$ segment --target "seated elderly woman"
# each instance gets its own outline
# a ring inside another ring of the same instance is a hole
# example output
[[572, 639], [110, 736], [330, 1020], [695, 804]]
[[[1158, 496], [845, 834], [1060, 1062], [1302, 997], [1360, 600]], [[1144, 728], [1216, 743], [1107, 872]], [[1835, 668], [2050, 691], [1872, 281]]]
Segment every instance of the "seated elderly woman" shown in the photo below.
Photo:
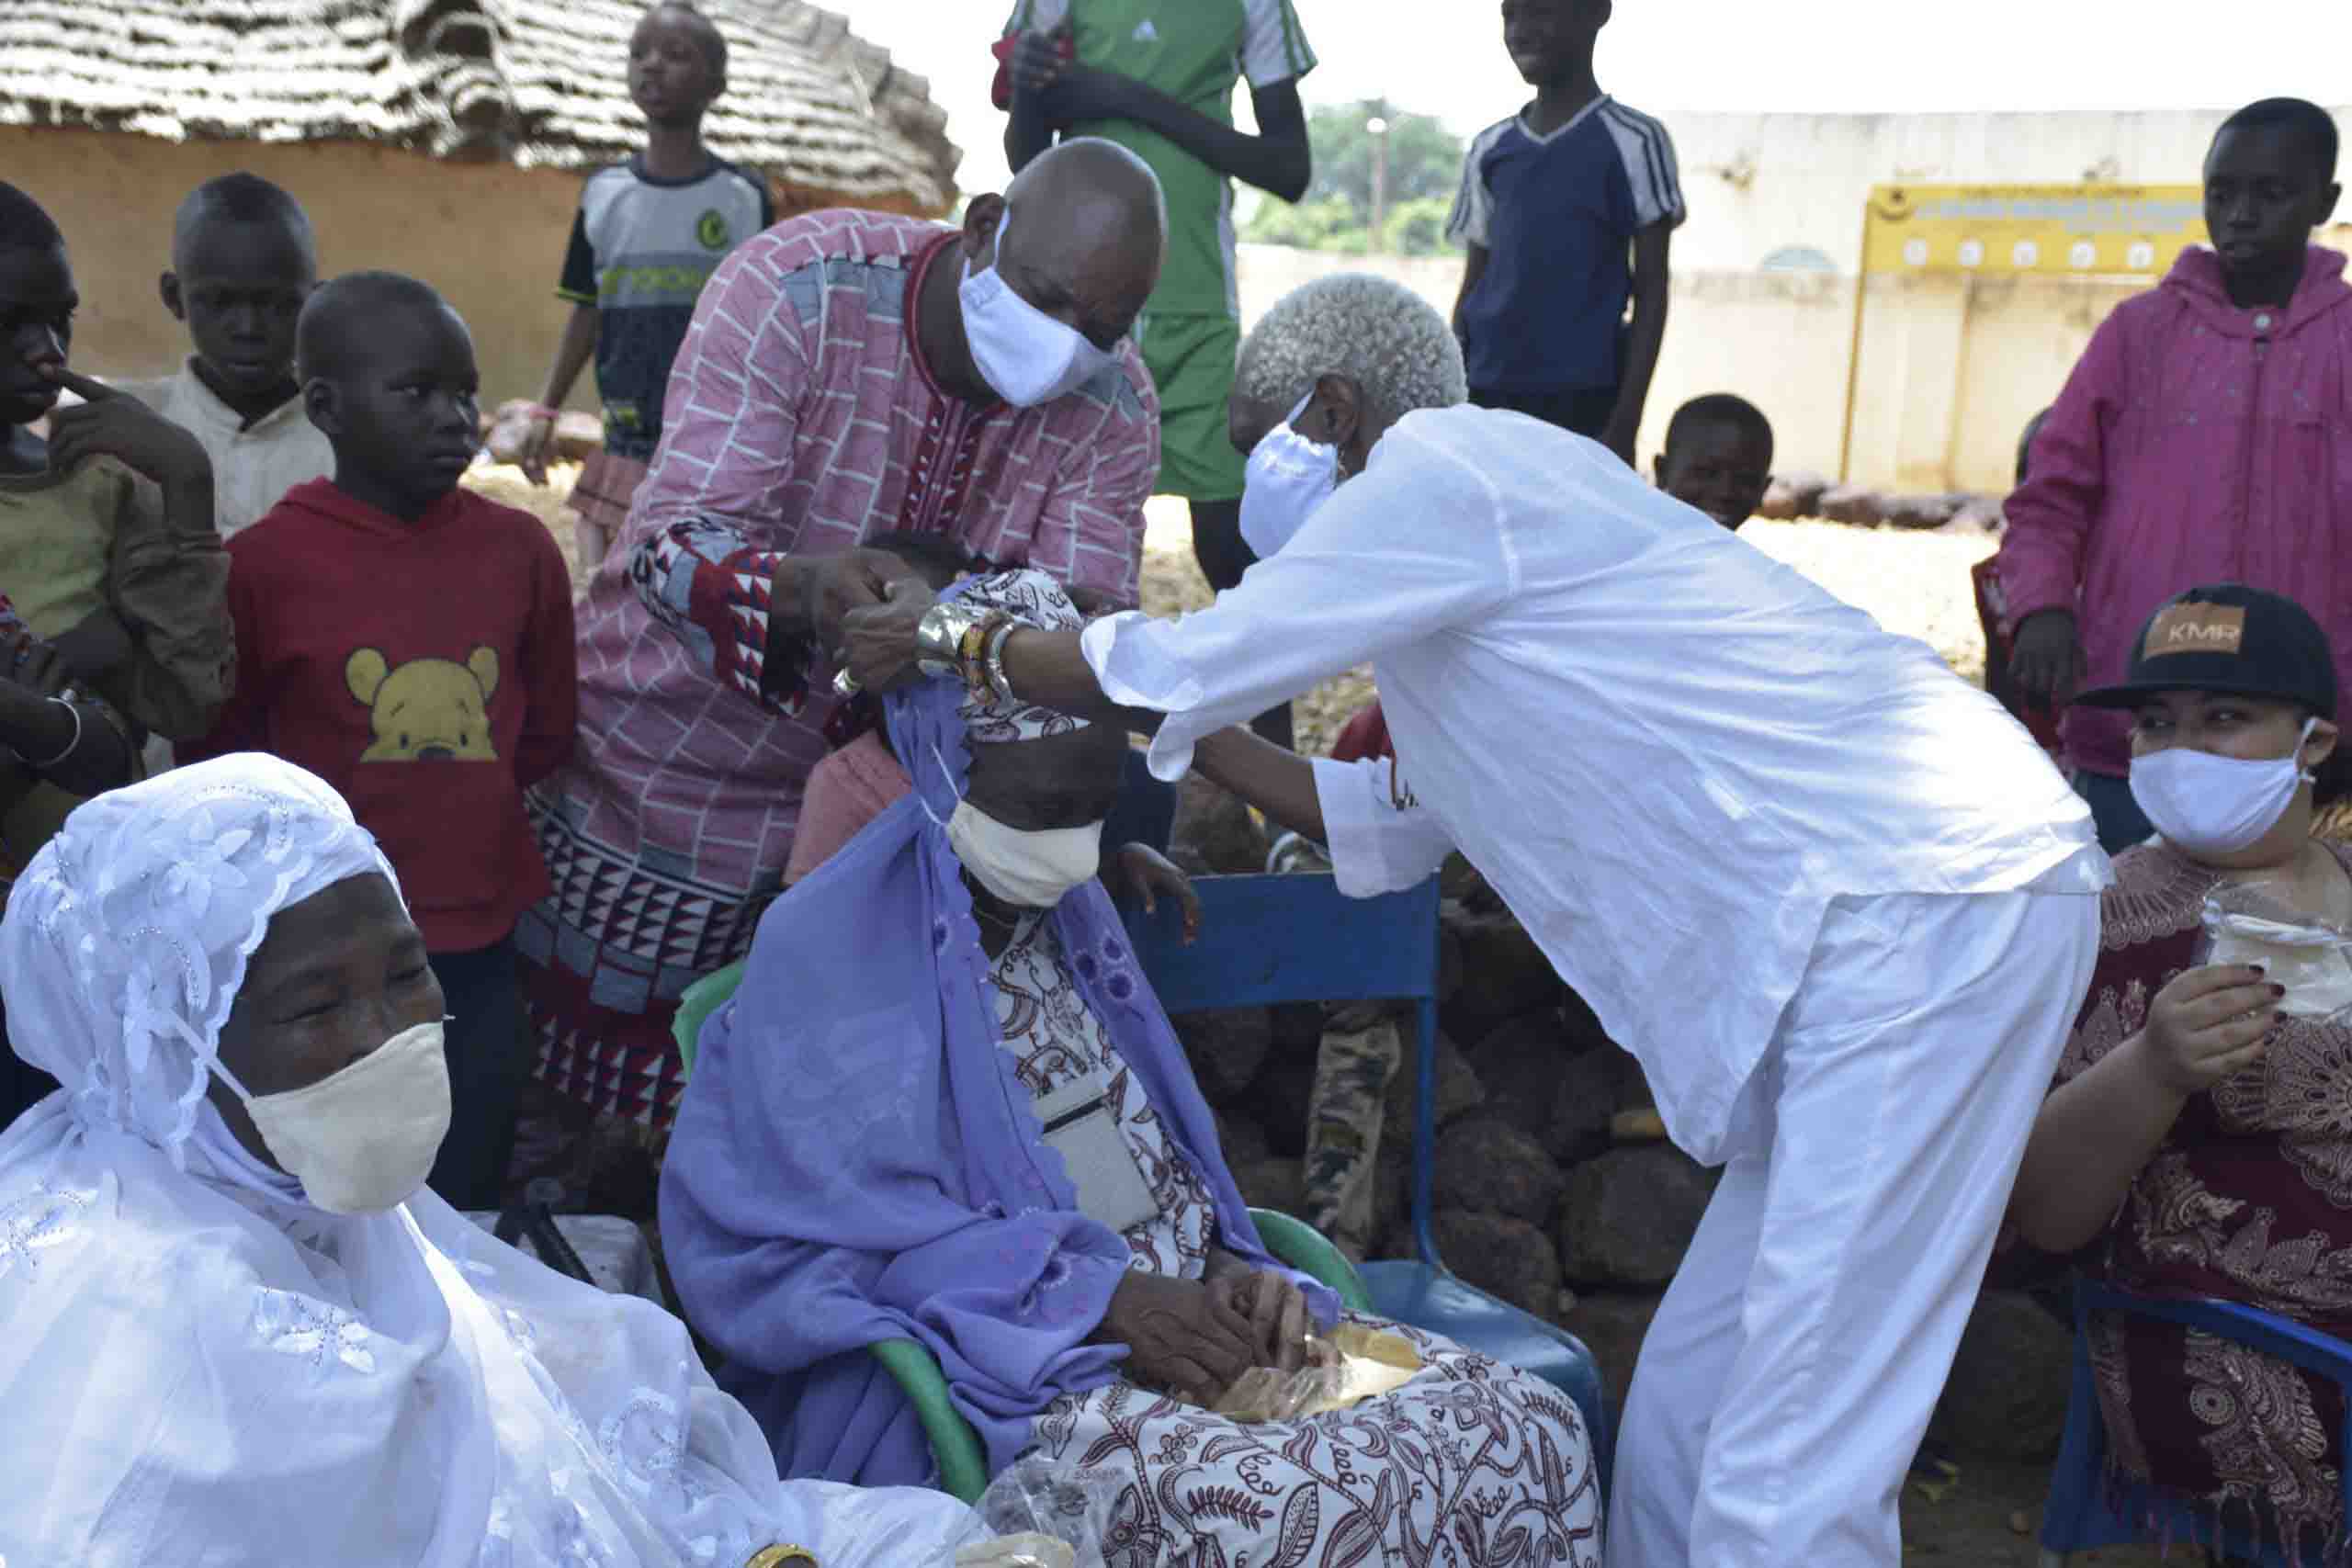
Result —
[[[2283, 924], [2352, 931], [2352, 848], [2312, 838], [2313, 773], [2339, 745], [2336, 685], [2327, 637], [2305, 609], [2278, 594], [2228, 583], [2190, 590], [2157, 608], [2123, 681], [2075, 700], [2134, 714], [2129, 787], [2157, 835], [2116, 857], [2117, 886], [2103, 897], [2099, 964], [2032, 1132], [2008, 1213], [2024, 1241], [2138, 1293], [2236, 1300], [2352, 1338], [2352, 1123], [2344, 1111], [2352, 1055], [2352, 974], [2339, 950], [2248, 943], [2207, 919], [2208, 900], [2248, 901]], [[2340, 1563], [2349, 1557], [2337, 1452], [2344, 1401], [2335, 1383], [2237, 1343], [2158, 1322], [2097, 1315], [2090, 1320], [2090, 1357], [2116, 1476], [2188, 1506], [2199, 1534], [2250, 1523], [2291, 1561]]]
[[337, 795], [311, 775], [267, 757], [240, 754], [189, 767], [82, 805], [19, 879], [0, 928], [0, 964], [14, 1047], [64, 1085], [0, 1137], [0, 1561], [17, 1564], [237, 1563], [398, 1568], [571, 1563], [670, 1568], [942, 1564], [981, 1530], [976, 1515], [939, 1495], [781, 1483], [757, 1427], [704, 1373], [683, 1326], [654, 1305], [568, 1280], [476, 1229], [421, 1186], [449, 1117], [440, 994], [388, 863]]
[[[779, 900], [763, 920], [740, 990], [706, 1025], [664, 1169], [661, 1218], [670, 1265], [692, 1316], [730, 1359], [720, 1376], [763, 1420], [786, 1473], [874, 1483], [920, 1482], [934, 1472], [914, 1411], [865, 1347], [904, 1337], [931, 1349], [995, 1471], [1024, 1456], [1116, 1477], [1110, 1562], [1425, 1561], [1441, 1540], [1470, 1560], [1599, 1563], [1599, 1498], [1588, 1438], [1573, 1404], [1540, 1381], [1403, 1327], [1426, 1367], [1402, 1387], [1337, 1412], [1246, 1425], [1209, 1412], [1240, 1373], [1296, 1368], [1310, 1356], [1309, 1327], [1331, 1328], [1337, 1303], [1269, 1258], [1222, 1156], [1209, 1111], [1095, 875], [1100, 825], [1120, 779], [1125, 734], [955, 685], [929, 682], [885, 700], [893, 749], [911, 764], [914, 789]], [[1023, 570], [971, 581], [959, 594], [1038, 626], [1075, 626], [1080, 617], [1050, 580]]]

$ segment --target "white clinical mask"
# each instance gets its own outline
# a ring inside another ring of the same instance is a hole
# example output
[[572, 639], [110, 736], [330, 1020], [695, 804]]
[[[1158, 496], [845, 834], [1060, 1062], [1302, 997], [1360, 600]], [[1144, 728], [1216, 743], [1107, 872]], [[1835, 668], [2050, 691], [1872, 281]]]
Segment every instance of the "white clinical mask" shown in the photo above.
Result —
[[345, 1215], [380, 1213], [399, 1205], [424, 1186], [450, 1123], [451, 1101], [441, 1021], [406, 1029], [351, 1065], [301, 1089], [254, 1097], [216, 1062], [215, 1069], [242, 1101], [279, 1168], [300, 1180], [310, 1201], [321, 1210]]
[[990, 894], [1015, 907], [1053, 908], [1072, 890], [1096, 876], [1100, 868], [1102, 821], [1077, 828], [1044, 830], [1018, 830], [962, 800], [946, 823], [947, 839], [963, 865]]
[[[1116, 352], [1102, 350], [1075, 329], [1040, 310], [1011, 288], [996, 265], [976, 275], [967, 260], [959, 291], [967, 336], [975, 365], [990, 388], [1009, 405], [1035, 408], [1066, 395], [1117, 363]], [[996, 234], [998, 259], [1010, 228], [1009, 206], [1000, 220]]]
[[1306, 520], [1337, 488], [1340, 458], [1337, 446], [1314, 443], [1294, 430], [1294, 424], [1312, 400], [1312, 391], [1292, 410], [1286, 420], [1261, 439], [1248, 459], [1238, 527], [1244, 542], [1260, 559], [1269, 558], [1286, 545]]
[[2283, 758], [2265, 760], [2235, 759], [2181, 746], [2133, 758], [2128, 778], [2132, 796], [2149, 821], [2166, 840], [2193, 855], [2234, 853], [2251, 846], [2275, 827], [2290, 807], [2301, 784], [2314, 777], [2301, 765], [2301, 753], [2316, 725], [2308, 720], [2295, 750]]

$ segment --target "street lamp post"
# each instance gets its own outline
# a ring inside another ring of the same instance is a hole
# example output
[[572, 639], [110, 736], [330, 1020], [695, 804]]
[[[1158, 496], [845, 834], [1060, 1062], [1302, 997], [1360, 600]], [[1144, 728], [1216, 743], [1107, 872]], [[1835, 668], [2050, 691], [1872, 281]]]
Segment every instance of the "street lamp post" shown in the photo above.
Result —
[[1387, 174], [1387, 134], [1390, 123], [1384, 118], [1375, 116], [1367, 119], [1366, 128], [1373, 140], [1374, 156], [1372, 192], [1371, 248], [1375, 253], [1384, 249]]

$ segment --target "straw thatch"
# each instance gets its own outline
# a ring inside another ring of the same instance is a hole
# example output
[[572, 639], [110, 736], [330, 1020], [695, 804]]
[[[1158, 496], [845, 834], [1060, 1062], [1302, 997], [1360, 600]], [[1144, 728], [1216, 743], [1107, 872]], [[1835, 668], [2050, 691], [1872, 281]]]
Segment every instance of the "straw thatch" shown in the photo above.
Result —
[[[642, 142], [642, 123], [626, 91], [626, 43], [645, 0], [6, 0], [0, 4], [0, 125], [66, 126], [124, 131], [170, 140], [369, 141], [454, 158], [503, 158], [526, 166], [582, 168], [623, 159]], [[956, 152], [922, 79], [895, 69], [887, 52], [853, 37], [844, 19], [798, 0], [702, 0], [730, 40], [730, 89], [706, 122], [707, 139], [722, 156], [767, 171], [799, 206], [837, 200], [942, 213], [954, 202]]]

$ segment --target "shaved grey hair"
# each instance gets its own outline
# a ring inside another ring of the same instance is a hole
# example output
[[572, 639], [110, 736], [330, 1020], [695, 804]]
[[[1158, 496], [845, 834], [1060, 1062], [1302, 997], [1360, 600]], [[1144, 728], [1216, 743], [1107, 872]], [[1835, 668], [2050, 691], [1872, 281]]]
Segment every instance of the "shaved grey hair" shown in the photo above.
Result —
[[1235, 386], [1243, 396], [1287, 412], [1309, 393], [1319, 378], [1329, 373], [1352, 380], [1373, 413], [1388, 422], [1418, 410], [1457, 405], [1468, 397], [1461, 349], [1446, 320], [1428, 302], [1401, 284], [1368, 273], [1346, 272], [1328, 276], [1296, 288], [1266, 311], [1239, 348]]

